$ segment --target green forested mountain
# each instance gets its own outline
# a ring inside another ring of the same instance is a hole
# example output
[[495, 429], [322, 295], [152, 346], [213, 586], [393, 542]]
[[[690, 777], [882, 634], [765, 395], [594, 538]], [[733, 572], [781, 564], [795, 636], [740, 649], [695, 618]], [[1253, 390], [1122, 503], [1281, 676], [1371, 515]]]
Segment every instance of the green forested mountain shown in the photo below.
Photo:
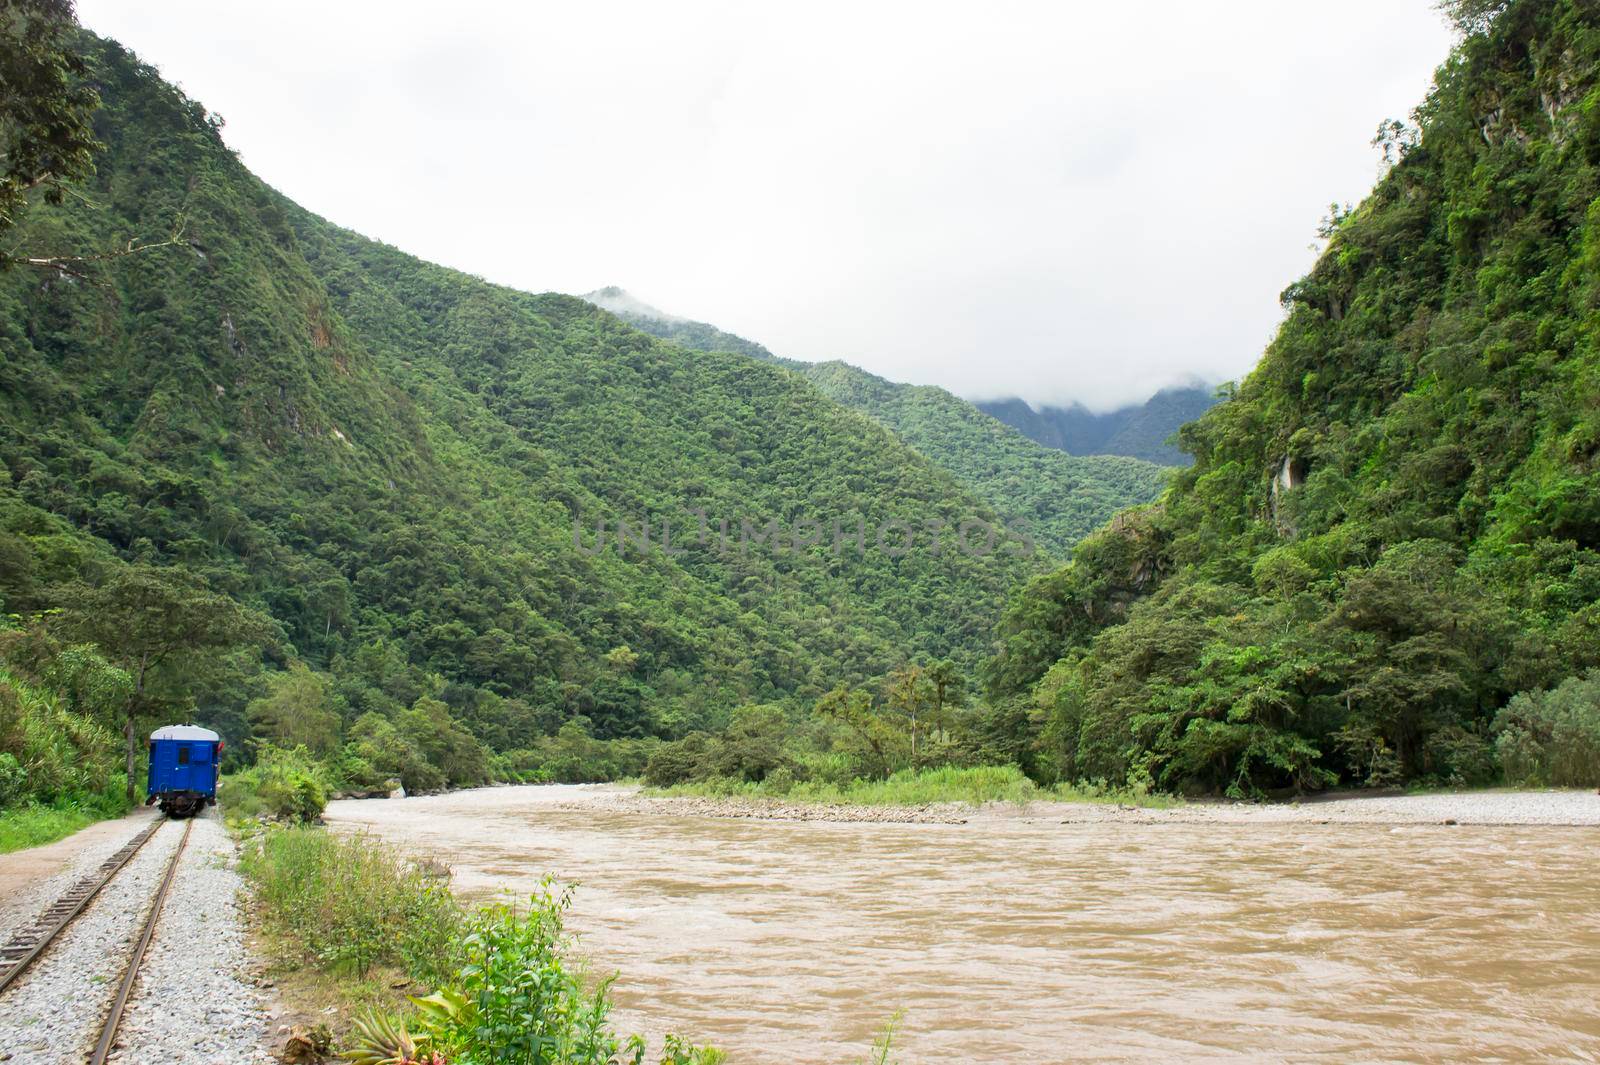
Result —
[[1079, 541], [1122, 508], [1154, 499], [1170, 473], [1167, 467], [1123, 455], [1075, 456], [1039, 445], [943, 388], [893, 383], [842, 362], [832, 361], [805, 366], [801, 373], [831, 399], [868, 415], [939, 465], [1007, 518], [1020, 518], [1045, 550], [1060, 558], [1066, 558]]
[[1199, 417], [1216, 402], [1213, 388], [1190, 386], [1162, 389], [1145, 402], [1105, 412], [1094, 412], [1076, 403], [1067, 407], [1041, 406], [1036, 408], [1017, 398], [977, 402], [978, 408], [1043, 445], [1077, 455], [1115, 455], [1130, 456], [1170, 466], [1187, 465], [1191, 458], [1168, 441], [1182, 425]]
[[[693, 353], [640, 332], [577, 298], [516, 292], [420, 261], [316, 218], [258, 182], [225, 146], [210, 116], [117, 44], [84, 37], [91, 81], [99, 91], [97, 174], [62, 205], [35, 204], [9, 241], [40, 255], [79, 254], [182, 232], [182, 243], [60, 269], [10, 268], [0, 276], [0, 611], [26, 619], [63, 603], [63, 589], [101, 585], [133, 564], [188, 572], [272, 621], [265, 655], [274, 666], [304, 663], [333, 677], [328, 701], [348, 723], [372, 712], [363, 735], [405, 712], [457, 720], [498, 749], [523, 746], [575, 719], [596, 737], [668, 734], [718, 722], [739, 702], [804, 700], [925, 656], [976, 662], [1009, 589], [1037, 564], [1001, 546], [984, 558], [933, 547], [929, 525], [998, 516], [912, 449], [787, 371], [740, 355]], [[238, 736], [253, 699], [273, 716], [276, 697], [244, 652], [170, 686], [201, 699], [200, 715]], [[639, 550], [638, 529], [648, 521], [651, 550]]]
[[1500, 710], [1515, 692], [1547, 688], [1600, 661], [1600, 11], [1592, 0], [1462, 0], [1448, 5], [1464, 35], [1411, 124], [1390, 123], [1380, 139], [1394, 164], [1364, 203], [1330, 221], [1328, 247], [1312, 271], [1282, 295], [1288, 317], [1257, 368], [1228, 399], [1181, 432], [1194, 461], [1160, 503], [1123, 516], [1083, 545], [1070, 565], [1033, 583], [1010, 609], [988, 677], [992, 693], [1024, 699], [1042, 723], [1048, 757], [1060, 775], [1142, 779], [1175, 788], [1242, 792], [1334, 782], [1385, 783], [1409, 777], [1479, 781], [1526, 744], [1561, 742], [1559, 728]]
[[645, 303], [619, 287], [610, 286], [584, 294], [581, 298], [613, 314], [644, 332], [669, 340], [684, 347], [699, 351], [736, 353], [794, 368], [804, 367], [804, 363], [778, 357], [761, 344], [722, 330], [708, 323], [673, 316]]
[[1167, 470], [1144, 460], [1118, 455], [1073, 456], [1039, 444], [942, 388], [895, 383], [838, 360], [814, 363], [780, 358], [758, 344], [705, 323], [670, 316], [636, 299], [620, 288], [610, 287], [586, 294], [583, 298], [613, 312], [644, 331], [706, 352], [735, 352], [782, 364], [807, 379], [828, 397], [871, 418], [939, 466], [1009, 521], [1022, 523], [1043, 550], [1059, 558], [1067, 557], [1076, 543], [1124, 507], [1151, 500], [1160, 492]]

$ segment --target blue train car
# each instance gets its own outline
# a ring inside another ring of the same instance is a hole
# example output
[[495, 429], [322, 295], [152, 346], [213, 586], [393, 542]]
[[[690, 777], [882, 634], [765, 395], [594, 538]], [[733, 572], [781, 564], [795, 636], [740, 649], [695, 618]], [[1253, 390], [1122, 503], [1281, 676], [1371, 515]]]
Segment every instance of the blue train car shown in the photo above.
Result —
[[160, 728], [150, 735], [148, 778], [146, 806], [158, 801], [164, 813], [174, 817], [191, 816], [216, 803], [223, 743], [217, 732], [191, 725], [173, 725]]

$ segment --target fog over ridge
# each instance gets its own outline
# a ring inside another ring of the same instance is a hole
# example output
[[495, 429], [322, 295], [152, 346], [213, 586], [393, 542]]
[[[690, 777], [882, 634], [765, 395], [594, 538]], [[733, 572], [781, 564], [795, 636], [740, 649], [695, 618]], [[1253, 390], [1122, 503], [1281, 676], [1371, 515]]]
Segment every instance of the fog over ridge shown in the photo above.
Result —
[[256, 5], [178, 0], [155, 6], [81, 0], [83, 24], [126, 44], [227, 121], [226, 139], [266, 181], [324, 217], [423, 257], [526, 290], [582, 293], [619, 281], [668, 312], [706, 321], [796, 359], [843, 359], [896, 381], [939, 385], [975, 400], [1019, 395], [1031, 403], [1111, 409], [1187, 379], [1234, 379], [1252, 367], [1280, 318], [1276, 295], [1312, 263], [1308, 245], [1329, 203], [1360, 200], [1378, 170], [1370, 139], [1380, 120], [1410, 113], [1451, 39], [1431, 0], [1353, 0], [1332, 20], [1324, 9], [1256, 0], [1203, 9], [1176, 2], [1085, 10], [1006, 1], [975, 9], [906, 4], [762, 6], [703, 0], [667, 7], [628, 0], [602, 8], [485, 2], [451, 23], [420, 2]]

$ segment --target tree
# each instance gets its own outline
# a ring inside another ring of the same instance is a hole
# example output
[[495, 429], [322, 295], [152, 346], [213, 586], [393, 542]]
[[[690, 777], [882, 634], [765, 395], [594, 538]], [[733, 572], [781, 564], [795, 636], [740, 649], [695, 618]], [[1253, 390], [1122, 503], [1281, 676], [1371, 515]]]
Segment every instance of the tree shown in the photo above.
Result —
[[908, 665], [891, 673], [886, 681], [885, 694], [888, 708], [905, 719], [910, 740], [912, 767], [920, 767], [919, 735], [928, 713], [932, 708], [936, 689], [920, 666]]
[[319, 757], [326, 756], [338, 746], [340, 735], [340, 716], [336, 707], [331, 679], [296, 662], [288, 671], [268, 675], [268, 694], [248, 703], [247, 714], [254, 732], [280, 747], [289, 748], [303, 746]]
[[944, 731], [950, 727], [946, 711], [958, 709], [965, 705], [967, 697], [966, 681], [955, 664], [947, 658], [933, 662], [926, 670], [926, 676], [931, 688], [933, 703], [931, 719], [934, 727]]
[[16, 225], [31, 193], [39, 189], [47, 203], [61, 203], [68, 185], [91, 174], [93, 153], [103, 147], [94, 136], [90, 118], [101, 102], [95, 90], [84, 82], [85, 60], [70, 46], [77, 27], [72, 0], [0, 0], [0, 235]]
[[1509, 5], [1510, 0], [1440, 0], [1437, 6], [1462, 35], [1470, 36], [1486, 32]]
[[748, 705], [736, 708], [715, 753], [715, 763], [718, 774], [729, 777], [759, 782], [788, 761], [783, 749], [788, 727], [786, 717], [781, 707], [773, 705]]
[[166, 702], [179, 702], [188, 692], [180, 666], [188, 660], [212, 657], [244, 644], [266, 641], [271, 635], [268, 624], [230, 599], [211, 590], [204, 580], [182, 569], [130, 564], [101, 586], [74, 584], [61, 588], [57, 597], [61, 610], [52, 623], [80, 640], [94, 643], [133, 679], [132, 689], [120, 707], [120, 724], [126, 746], [127, 796], [133, 802], [138, 750], [134, 726], [138, 717]]
[[423, 695], [408, 710], [399, 715], [397, 725], [402, 735], [418, 749], [429, 764], [438, 768], [450, 786], [472, 786], [487, 783], [489, 778], [488, 753], [479, 742], [459, 726], [450, 713], [448, 705], [439, 700]]
[[607, 666], [619, 674], [631, 673], [637, 667], [640, 656], [624, 644], [611, 649], [604, 657]]
[[878, 777], [887, 777], [891, 770], [891, 756], [898, 737], [890, 724], [873, 711], [871, 693], [839, 687], [823, 696], [816, 705], [815, 712], [818, 717], [842, 725], [871, 758]]

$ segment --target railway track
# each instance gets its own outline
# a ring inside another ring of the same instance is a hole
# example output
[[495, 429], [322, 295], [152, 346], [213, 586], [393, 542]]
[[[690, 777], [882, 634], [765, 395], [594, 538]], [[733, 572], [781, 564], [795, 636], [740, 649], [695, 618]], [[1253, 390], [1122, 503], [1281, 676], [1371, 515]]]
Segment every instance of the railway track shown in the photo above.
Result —
[[[165, 817], [139, 832], [92, 873], [80, 879], [45, 910], [35, 922], [0, 949], [0, 997], [11, 987], [88, 907], [110, 881], [116, 877], [167, 822]], [[103, 1065], [112, 1050], [120, 1022], [134, 986], [193, 827], [192, 820], [187, 823], [136, 938], [113, 999], [101, 1023], [100, 1034], [88, 1059], [89, 1065]]]

